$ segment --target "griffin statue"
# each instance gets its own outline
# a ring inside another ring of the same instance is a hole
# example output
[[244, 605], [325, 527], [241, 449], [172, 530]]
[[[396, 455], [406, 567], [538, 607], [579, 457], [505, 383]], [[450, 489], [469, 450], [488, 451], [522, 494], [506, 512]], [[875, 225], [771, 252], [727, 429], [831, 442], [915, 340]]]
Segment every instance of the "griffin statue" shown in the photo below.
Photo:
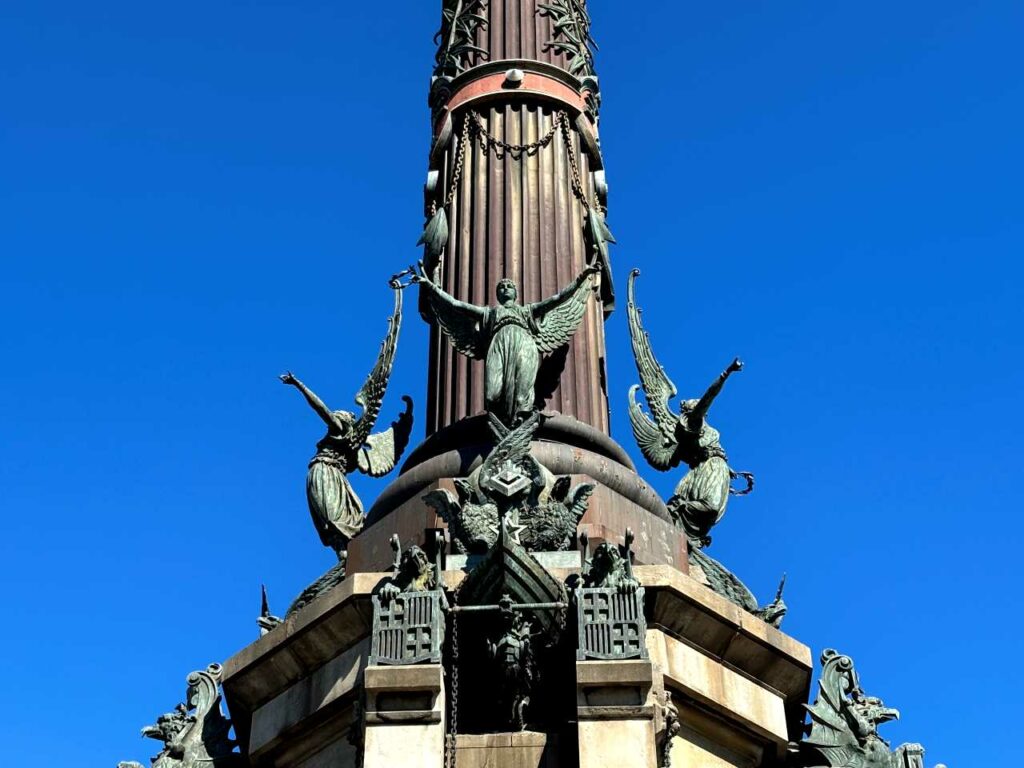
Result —
[[345, 559], [349, 540], [362, 529], [364, 522], [363, 506], [346, 476], [356, 470], [373, 477], [383, 477], [396, 466], [408, 442], [413, 422], [411, 398], [404, 396], [406, 409], [386, 431], [373, 434], [392, 370], [401, 323], [402, 291], [396, 281], [392, 281], [395, 297], [394, 311], [376, 363], [354, 401], [364, 410], [360, 418], [345, 410], [333, 411], [313, 392], [289, 371], [281, 376], [282, 382], [298, 389], [311, 407], [327, 426], [327, 432], [317, 445], [317, 452], [309, 464], [306, 487], [309, 510], [322, 543], [335, 551], [340, 561]]
[[[635, 303], [635, 282], [640, 270], [633, 270], [628, 283], [628, 316], [633, 349], [640, 379], [653, 420], [644, 413], [635, 396], [641, 385], [634, 385], [630, 391], [629, 413], [634, 436], [644, 456], [653, 468], [664, 471], [686, 463], [690, 469], [677, 486], [667, 505], [674, 518], [684, 529], [692, 547], [703, 548], [710, 543], [709, 530], [723, 518], [729, 495], [744, 495], [753, 489], [753, 476], [748, 473], [736, 473], [729, 467], [727, 456], [720, 443], [720, 434], [705, 421], [708, 410], [732, 373], [742, 370], [742, 363], [738, 358], [724, 371], [699, 400], [681, 400], [681, 413], [676, 415], [668, 404], [679, 393], [653, 354], [649, 338], [641, 323], [641, 311]], [[731, 488], [731, 480], [741, 476], [747, 480], [747, 488], [740, 492]]]
[[[163, 742], [164, 749], [150, 761], [153, 768], [241, 768], [244, 759], [234, 751], [236, 744], [230, 737], [231, 721], [221, 712], [219, 687], [221, 671], [220, 665], [213, 664], [204, 671], [194, 672], [187, 677], [187, 703], [179, 704], [174, 711], [160, 716], [155, 724], [142, 729], [142, 736]], [[120, 762], [117, 768], [143, 768], [138, 762]]]
[[898, 710], [886, 707], [880, 698], [867, 696], [861, 687], [852, 659], [831, 649], [825, 651], [821, 658], [822, 669], [819, 684], [819, 696], [813, 705], [807, 707], [811, 720], [808, 737], [799, 744], [799, 765], [809, 768], [923, 768], [924, 749], [919, 744], [905, 744], [892, 751], [888, 742], [878, 735], [878, 726], [899, 718]]
[[496, 285], [497, 307], [483, 307], [461, 302], [447, 293], [426, 275], [421, 265], [413, 274], [412, 282], [420, 286], [421, 293], [435, 320], [456, 350], [469, 358], [485, 360], [485, 399], [487, 409], [509, 426], [516, 426], [534, 412], [536, 399], [535, 387], [542, 354], [551, 353], [568, 342], [583, 320], [588, 299], [594, 288], [594, 277], [601, 269], [594, 264], [585, 268], [578, 278], [556, 295], [542, 301], [526, 305], [519, 303], [517, 288], [511, 280], [503, 279]]

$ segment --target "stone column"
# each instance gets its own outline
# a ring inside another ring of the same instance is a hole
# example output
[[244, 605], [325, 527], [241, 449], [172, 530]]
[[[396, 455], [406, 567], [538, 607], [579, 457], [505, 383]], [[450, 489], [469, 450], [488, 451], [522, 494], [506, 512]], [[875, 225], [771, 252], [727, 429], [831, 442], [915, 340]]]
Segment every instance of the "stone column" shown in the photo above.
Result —
[[656, 768], [658, 764], [655, 736], [655, 713], [653, 668], [650, 661], [592, 661], [576, 662], [579, 768], [606, 768], [610, 766], [629, 766], [633, 768]]
[[445, 701], [442, 666], [438, 665], [420, 665], [416, 666], [380, 666], [368, 667], [365, 672], [366, 707], [363, 768], [443, 768], [445, 745]]
[[[495, 286], [502, 277], [515, 281], [523, 303], [537, 302], [558, 292], [597, 258], [587, 230], [587, 208], [606, 206], [603, 162], [597, 138], [597, 85], [590, 46], [571, 51], [571, 40], [588, 40], [590, 25], [583, 2], [521, 0], [443, 2], [445, 14], [458, 14], [459, 23], [443, 22], [430, 99], [434, 131], [426, 195], [428, 214], [440, 207], [446, 210], [450, 233], [444, 257], [436, 262], [427, 257], [443, 288], [459, 300], [479, 305], [495, 304]], [[614, 308], [610, 269], [604, 269], [600, 291], [588, 308], [581, 326], [567, 346], [551, 355], [541, 370], [537, 391], [543, 407], [572, 417], [607, 435], [609, 427], [605, 353], [604, 318]], [[484, 364], [456, 353], [435, 327], [431, 338], [428, 389], [428, 435], [484, 410]], [[483, 135], [509, 145], [545, 144], [523, 153], [486, 145]], [[567, 115], [571, 147], [559, 131], [550, 136], [557, 115]], [[465, 152], [460, 151], [465, 120], [470, 119], [474, 128]], [[574, 188], [573, 168], [578, 169], [580, 188]], [[460, 37], [465, 29], [472, 29], [472, 41]]]

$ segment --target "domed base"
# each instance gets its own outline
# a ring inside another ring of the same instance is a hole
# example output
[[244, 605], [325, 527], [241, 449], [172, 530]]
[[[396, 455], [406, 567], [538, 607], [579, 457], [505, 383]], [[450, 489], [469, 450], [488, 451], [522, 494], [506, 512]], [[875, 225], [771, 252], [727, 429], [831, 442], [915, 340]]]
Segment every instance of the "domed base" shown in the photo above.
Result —
[[[688, 567], [685, 535], [675, 527], [662, 499], [637, 473], [626, 452], [605, 434], [572, 418], [552, 413], [545, 421], [532, 444], [531, 454], [555, 476], [572, 476], [574, 483], [591, 482], [597, 486], [579, 527], [589, 535], [593, 547], [605, 541], [621, 544], [628, 527], [636, 536], [634, 547], [637, 564], [667, 564], [687, 573]], [[368, 513], [366, 528], [350, 543], [348, 566], [349, 573], [388, 570], [393, 559], [389, 541], [395, 533], [404, 545], [412, 541], [424, 545], [423, 531], [447, 527], [436, 513], [421, 498], [435, 488], [455, 491], [453, 479], [466, 477], [481, 464], [494, 444], [484, 415], [467, 418], [430, 437], [411, 454], [399, 477], [384, 490]]]

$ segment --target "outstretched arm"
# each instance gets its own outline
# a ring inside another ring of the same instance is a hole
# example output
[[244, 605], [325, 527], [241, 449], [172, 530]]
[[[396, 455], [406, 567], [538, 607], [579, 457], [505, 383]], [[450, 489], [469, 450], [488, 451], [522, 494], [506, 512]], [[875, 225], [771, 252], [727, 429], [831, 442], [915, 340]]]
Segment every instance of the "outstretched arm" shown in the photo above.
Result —
[[412, 275], [411, 284], [419, 285], [421, 292], [426, 291], [435, 300], [447, 305], [458, 312], [476, 317], [484, 314], [486, 308], [463, 302], [450, 295], [424, 274], [422, 262], [415, 268], [411, 268]]
[[293, 386], [301, 392], [311, 407], [321, 418], [329, 428], [337, 428], [338, 425], [332, 412], [324, 402], [289, 371], [279, 377], [283, 383]]
[[600, 266], [593, 264], [586, 267], [577, 278], [558, 293], [556, 295], [530, 305], [530, 308], [533, 313], [534, 317], [540, 317], [549, 311], [563, 303], [576, 293], [577, 290], [593, 275], [601, 271]]
[[725, 383], [732, 373], [742, 370], [743, 364], [739, 358], [736, 358], [708, 389], [699, 401], [697, 405], [691, 413], [691, 418], [703, 420], [715, 399], [721, 391]]

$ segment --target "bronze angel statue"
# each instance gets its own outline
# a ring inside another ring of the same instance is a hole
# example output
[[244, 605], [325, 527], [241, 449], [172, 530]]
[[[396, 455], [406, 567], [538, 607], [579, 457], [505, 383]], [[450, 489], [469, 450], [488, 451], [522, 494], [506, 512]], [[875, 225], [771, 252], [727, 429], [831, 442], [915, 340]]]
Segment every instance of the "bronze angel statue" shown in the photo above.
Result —
[[421, 265], [420, 270], [413, 275], [412, 282], [420, 285], [421, 293], [438, 324], [456, 350], [469, 358], [485, 360], [485, 400], [487, 409], [511, 427], [520, 423], [535, 409], [535, 387], [542, 354], [550, 353], [567, 343], [582, 323], [589, 297], [594, 289], [594, 277], [600, 270], [599, 265], [588, 266], [572, 283], [550, 298], [527, 305], [519, 304], [517, 286], [509, 279], [502, 279], [496, 287], [497, 306], [485, 307], [461, 302], [447, 293], [424, 273]]
[[[721, 445], [719, 432], [707, 423], [706, 418], [709, 409], [731, 374], [742, 370], [742, 362], [736, 358], [700, 398], [681, 401], [681, 413], [676, 415], [668, 404], [679, 392], [654, 356], [648, 335], [641, 324], [641, 312], [635, 303], [635, 282], [640, 270], [633, 270], [628, 283], [628, 315], [633, 351], [642, 385], [653, 419], [644, 412], [635, 397], [640, 385], [634, 385], [630, 390], [629, 413], [634, 436], [646, 460], [656, 469], [665, 471], [685, 463], [689, 468], [667, 505], [677, 523], [683, 527], [692, 546], [701, 549], [710, 543], [709, 531], [724, 516], [729, 495], [745, 495], [754, 488], [752, 474], [734, 472], [729, 466], [727, 456]], [[731, 481], [738, 477], [746, 479], [747, 487], [740, 492], [732, 488]]]
[[306, 487], [309, 510], [322, 543], [336, 552], [340, 560], [344, 560], [348, 543], [364, 526], [364, 509], [347, 476], [356, 470], [373, 477], [383, 477], [395, 467], [408, 443], [413, 421], [411, 398], [403, 396], [407, 408], [387, 430], [372, 435], [386, 391], [394, 360], [401, 322], [402, 289], [393, 281], [395, 297], [394, 311], [376, 363], [354, 401], [364, 410], [360, 418], [345, 410], [333, 411], [313, 392], [289, 371], [281, 376], [281, 381], [298, 389], [327, 426], [327, 434], [318, 442], [316, 454], [309, 463]]

